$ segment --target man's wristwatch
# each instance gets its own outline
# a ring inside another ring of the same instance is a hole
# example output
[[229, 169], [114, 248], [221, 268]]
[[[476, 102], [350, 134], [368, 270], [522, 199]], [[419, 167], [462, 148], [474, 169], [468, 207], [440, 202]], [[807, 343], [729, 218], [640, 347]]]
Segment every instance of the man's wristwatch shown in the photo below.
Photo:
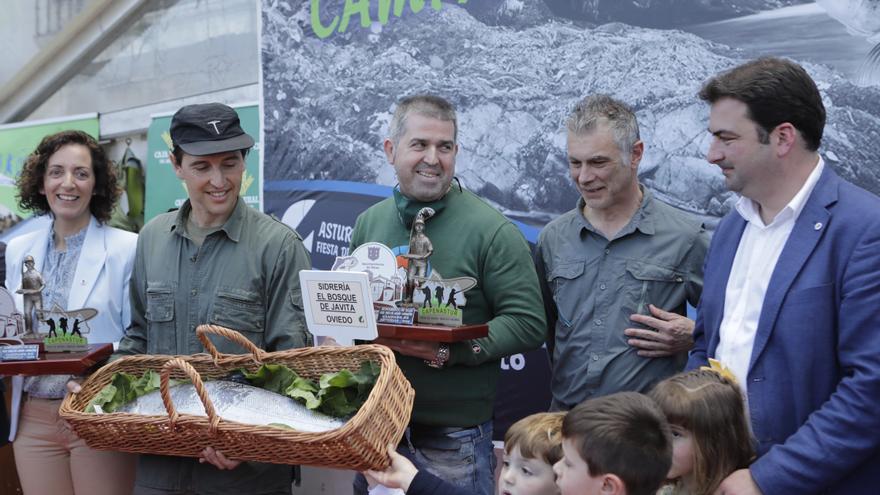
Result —
[[448, 362], [450, 355], [450, 349], [449, 344], [445, 343], [439, 343], [436, 355], [433, 359], [429, 360], [425, 360], [425, 364], [431, 367], [436, 368], [442, 368]]

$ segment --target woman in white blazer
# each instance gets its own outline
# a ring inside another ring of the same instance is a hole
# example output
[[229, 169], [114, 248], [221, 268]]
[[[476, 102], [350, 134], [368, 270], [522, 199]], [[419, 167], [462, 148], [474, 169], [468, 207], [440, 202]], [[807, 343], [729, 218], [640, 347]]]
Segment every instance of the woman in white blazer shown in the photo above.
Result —
[[[95, 308], [99, 313], [87, 322], [88, 330], [82, 334], [92, 343], [119, 342], [130, 322], [129, 284], [136, 247], [137, 235], [104, 225], [109, 220], [119, 195], [114, 167], [96, 141], [82, 131], [64, 131], [44, 138], [27, 160], [17, 182], [19, 202], [22, 208], [41, 214], [49, 214], [51, 219], [44, 228], [12, 239], [6, 250], [6, 287], [14, 296], [18, 310], [24, 308], [23, 296], [15, 292], [21, 285], [23, 261], [31, 255], [44, 281], [43, 310], [50, 310], [55, 303], [65, 310]], [[11, 435], [17, 469], [25, 495], [54, 494], [130, 494], [133, 486], [135, 459], [131, 454], [92, 450], [69, 429], [57, 414], [69, 376], [52, 375], [26, 378], [14, 377], [14, 388], [24, 389], [26, 400], [13, 405]]]

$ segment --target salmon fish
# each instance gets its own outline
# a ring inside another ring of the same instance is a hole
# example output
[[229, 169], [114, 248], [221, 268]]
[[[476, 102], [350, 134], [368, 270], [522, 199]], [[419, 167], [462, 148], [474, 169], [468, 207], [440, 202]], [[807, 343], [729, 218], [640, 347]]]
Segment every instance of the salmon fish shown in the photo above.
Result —
[[[346, 420], [332, 417], [316, 411], [310, 410], [294, 399], [257, 387], [232, 381], [220, 380], [212, 380], [204, 382], [207, 393], [218, 415], [223, 419], [251, 425], [269, 425], [286, 427], [303, 432], [322, 432], [338, 428], [345, 424]], [[170, 388], [171, 398], [178, 413], [202, 416], [208, 416], [191, 382], [176, 384]], [[121, 412], [146, 415], [167, 415], [159, 390], [154, 390], [118, 408], [114, 412]]]

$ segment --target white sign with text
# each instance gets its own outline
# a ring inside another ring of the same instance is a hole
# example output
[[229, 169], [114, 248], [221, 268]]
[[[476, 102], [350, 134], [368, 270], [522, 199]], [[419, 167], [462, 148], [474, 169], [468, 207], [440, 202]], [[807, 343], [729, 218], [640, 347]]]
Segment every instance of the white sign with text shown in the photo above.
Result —
[[352, 345], [354, 339], [363, 340], [374, 340], [378, 335], [372, 303], [370, 281], [367, 273], [361, 272], [310, 270], [302, 270], [299, 274], [306, 320], [309, 331], [315, 336], [329, 336], [342, 345]]

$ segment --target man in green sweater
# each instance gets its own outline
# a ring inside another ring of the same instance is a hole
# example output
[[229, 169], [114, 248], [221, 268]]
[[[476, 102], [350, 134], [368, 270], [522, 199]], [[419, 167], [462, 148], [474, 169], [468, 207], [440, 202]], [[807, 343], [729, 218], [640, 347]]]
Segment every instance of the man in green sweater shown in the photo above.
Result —
[[[501, 358], [541, 346], [547, 330], [538, 281], [527, 242], [513, 223], [453, 179], [457, 150], [457, 124], [454, 106], [440, 97], [420, 94], [400, 101], [395, 112], [383, 147], [389, 162], [395, 169], [399, 184], [391, 197], [371, 207], [358, 218], [351, 240], [352, 249], [367, 242], [382, 242], [399, 255], [407, 254], [413, 221], [421, 208], [430, 207], [435, 214], [426, 221], [424, 231], [433, 246], [427, 269], [428, 279], [458, 280], [455, 304], [462, 312], [463, 325], [489, 323], [488, 337], [449, 345], [433, 342], [379, 338], [376, 342], [394, 349], [398, 362], [417, 393], [408, 433], [399, 450], [424, 468], [446, 480], [484, 495], [493, 495], [495, 458], [492, 443], [492, 415]], [[367, 494], [365, 480], [359, 474], [354, 483], [355, 494]]]

